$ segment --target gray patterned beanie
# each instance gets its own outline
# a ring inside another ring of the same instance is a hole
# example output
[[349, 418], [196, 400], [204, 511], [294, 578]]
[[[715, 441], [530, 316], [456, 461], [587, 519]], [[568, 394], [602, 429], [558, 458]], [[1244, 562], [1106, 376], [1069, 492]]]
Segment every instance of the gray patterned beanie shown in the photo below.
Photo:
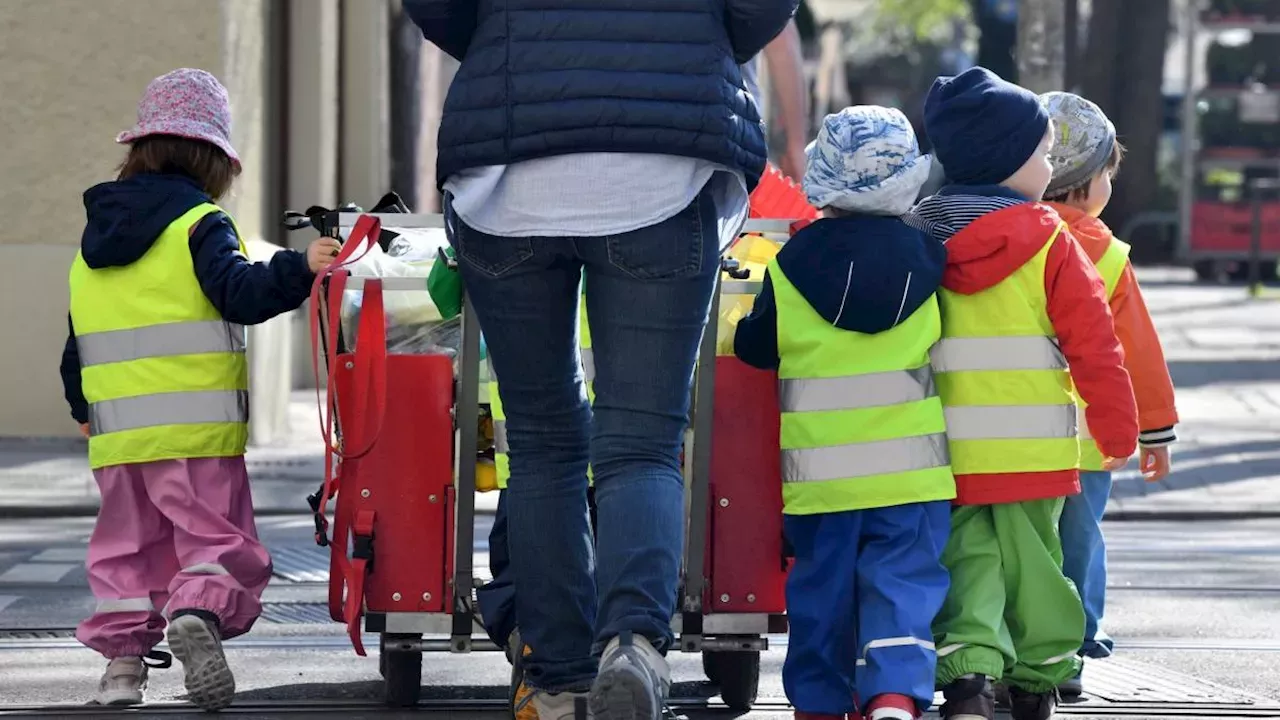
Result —
[[1113, 124], [1096, 104], [1075, 94], [1055, 91], [1041, 95], [1040, 100], [1050, 114], [1050, 123], [1054, 127], [1055, 137], [1049, 156], [1053, 172], [1045, 197], [1057, 196], [1087, 185], [1097, 173], [1105, 167], [1112, 154], [1116, 141], [1116, 131]]

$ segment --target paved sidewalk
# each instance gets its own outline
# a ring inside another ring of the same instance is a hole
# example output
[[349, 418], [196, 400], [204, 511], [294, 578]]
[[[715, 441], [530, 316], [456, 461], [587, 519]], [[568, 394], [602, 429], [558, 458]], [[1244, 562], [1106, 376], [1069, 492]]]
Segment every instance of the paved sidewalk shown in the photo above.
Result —
[[[1117, 475], [1110, 515], [1120, 518], [1280, 515], [1280, 303], [1274, 300], [1248, 301], [1244, 288], [1195, 285], [1188, 270], [1144, 269], [1139, 272], [1147, 299], [1160, 329], [1178, 392], [1180, 442], [1174, 449], [1175, 474], [1161, 484], [1144, 484], [1133, 467]], [[0, 441], [0, 515], [92, 514], [99, 499], [84, 457], [84, 442], [58, 441]], [[317, 432], [313, 395], [299, 391], [290, 410], [294, 439], [280, 447], [250, 448], [248, 462], [257, 507], [261, 513], [307, 512], [304, 497], [313, 491], [323, 473], [323, 447]], [[492, 511], [496, 501], [496, 492], [478, 496], [478, 507]]]
[[1192, 284], [1189, 270], [1142, 269], [1139, 273], [1146, 299], [1158, 326], [1177, 391], [1179, 443], [1174, 446], [1174, 473], [1163, 483], [1147, 484], [1139, 477], [1132, 460], [1129, 470], [1117, 475], [1110, 512], [1116, 518], [1280, 515], [1280, 302], [1273, 300], [1249, 301], [1243, 286], [1209, 286]]

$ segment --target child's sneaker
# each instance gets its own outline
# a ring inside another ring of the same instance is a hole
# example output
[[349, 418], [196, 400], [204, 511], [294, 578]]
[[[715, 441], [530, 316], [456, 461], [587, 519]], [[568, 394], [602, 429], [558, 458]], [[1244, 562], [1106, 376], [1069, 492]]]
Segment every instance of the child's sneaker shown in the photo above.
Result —
[[1058, 686], [1059, 693], [1064, 698], [1077, 698], [1083, 695], [1082, 673], [1077, 673], [1074, 677], [1067, 679]]
[[231, 704], [235, 691], [235, 682], [223, 652], [217, 620], [208, 613], [200, 611], [178, 611], [170, 621], [167, 631], [167, 638], [171, 650], [184, 667], [184, 684], [192, 703], [207, 711], [221, 710]]
[[947, 685], [943, 690], [945, 702], [941, 709], [941, 717], [945, 720], [995, 720], [995, 706], [994, 691], [990, 681], [986, 676], [966, 675]]
[[1054, 717], [1058, 701], [1058, 695], [1056, 690], [1043, 693], [1031, 693], [1015, 687], [1010, 687], [1010, 709], [1012, 720], [1049, 720]]
[[114, 706], [129, 706], [143, 703], [148, 677], [148, 669], [140, 657], [121, 657], [110, 660], [100, 682], [97, 696], [88, 704]]
[[526, 711], [532, 709], [536, 717], [546, 720], [590, 720], [592, 716], [589, 709], [587, 693], [577, 693], [567, 692], [552, 694], [538, 691], [530, 693], [515, 709], [518, 718]]
[[670, 670], [666, 660], [655, 650], [647, 639], [627, 631], [612, 640], [606, 648], [601, 658], [598, 674], [590, 693], [590, 712], [600, 720], [661, 720], [665, 710], [665, 701], [670, 685]]
[[920, 716], [915, 702], [912, 698], [899, 694], [887, 693], [875, 697], [868, 706], [866, 714], [866, 720], [915, 720]]

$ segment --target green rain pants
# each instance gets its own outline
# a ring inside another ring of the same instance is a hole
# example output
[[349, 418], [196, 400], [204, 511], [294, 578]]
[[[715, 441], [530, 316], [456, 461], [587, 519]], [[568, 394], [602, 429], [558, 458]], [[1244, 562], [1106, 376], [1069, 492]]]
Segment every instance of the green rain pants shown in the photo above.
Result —
[[1077, 657], [1085, 632], [1085, 615], [1077, 590], [1062, 571], [1063, 555], [1057, 527], [1065, 501], [1060, 498], [1005, 504], [955, 507], [952, 514], [950, 539], [941, 558], [951, 574], [951, 586], [942, 609], [934, 622], [938, 684], [940, 688], [967, 674], [982, 674], [1029, 692], [1047, 692], [1079, 671], [1080, 661]]

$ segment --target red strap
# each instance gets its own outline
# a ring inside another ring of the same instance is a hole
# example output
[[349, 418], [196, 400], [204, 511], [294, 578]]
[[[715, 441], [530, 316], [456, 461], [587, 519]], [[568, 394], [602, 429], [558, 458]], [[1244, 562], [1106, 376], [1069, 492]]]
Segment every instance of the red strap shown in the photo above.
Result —
[[[366, 454], [375, 442], [381, 427], [382, 409], [385, 405], [385, 325], [383, 319], [381, 282], [366, 281], [366, 296], [357, 339], [357, 361], [361, 355], [360, 350], [370, 351], [355, 379], [360, 386], [377, 394], [367, 399], [374, 409], [372, 421], [377, 424], [372, 432], [365, 433], [365, 446], [359, 453], [347, 453], [334, 443], [334, 409], [336, 404], [337, 339], [340, 333], [342, 300], [350, 272], [347, 268], [364, 257], [372, 248], [380, 235], [380, 220], [365, 214], [358, 221], [332, 264], [316, 276], [310, 295], [310, 314], [312, 357], [320, 429], [326, 446], [324, 485], [317, 512], [321, 525], [328, 528], [324, 516], [327, 503], [338, 491], [338, 473], [334, 467], [335, 458], [355, 458]], [[319, 342], [321, 335], [321, 302], [326, 278], [330, 281], [326, 300], [328, 349], [325, 359], [328, 373], [325, 399], [321, 401], [320, 390]]]
[[369, 556], [353, 557], [348, 569], [346, 579], [347, 590], [344, 611], [344, 617], [354, 649], [359, 656], [365, 656], [361, 633], [361, 621], [364, 604], [364, 584], [368, 566], [371, 560], [375, 512], [371, 510], [360, 510], [356, 515], [352, 540], [358, 543], [363, 540], [369, 544]]

